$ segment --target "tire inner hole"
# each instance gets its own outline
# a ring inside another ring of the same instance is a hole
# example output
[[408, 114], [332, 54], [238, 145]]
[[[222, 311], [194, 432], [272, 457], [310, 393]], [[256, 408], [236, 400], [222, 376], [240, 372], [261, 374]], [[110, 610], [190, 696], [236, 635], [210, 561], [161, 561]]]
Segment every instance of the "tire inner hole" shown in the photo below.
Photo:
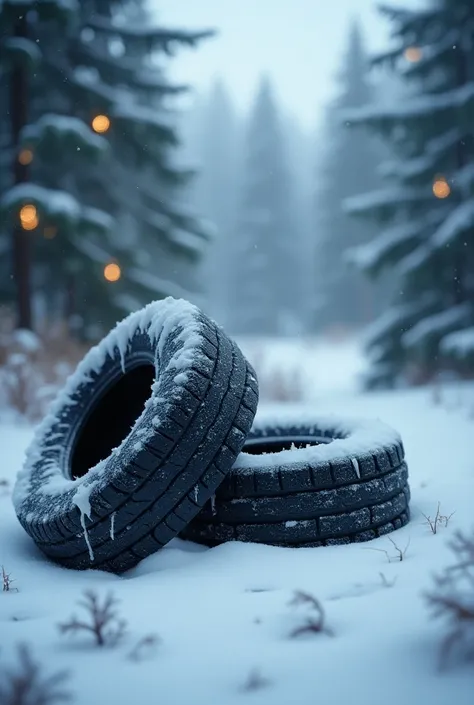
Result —
[[70, 464], [70, 472], [73, 479], [84, 476], [92, 467], [109, 456], [112, 450], [118, 446], [126, 438], [137, 419], [141, 414], [147, 401], [151, 395], [151, 390], [155, 377], [155, 369], [153, 364], [142, 364], [133, 368], [114, 380], [105, 390], [95, 403], [89, 412], [77, 435], [73, 447]]
[[328, 437], [324, 437], [316, 436], [294, 437], [268, 437], [248, 440], [244, 445], [243, 452], [258, 455], [258, 454], [277, 453], [286, 450], [299, 450], [307, 447], [330, 443], [333, 439]]

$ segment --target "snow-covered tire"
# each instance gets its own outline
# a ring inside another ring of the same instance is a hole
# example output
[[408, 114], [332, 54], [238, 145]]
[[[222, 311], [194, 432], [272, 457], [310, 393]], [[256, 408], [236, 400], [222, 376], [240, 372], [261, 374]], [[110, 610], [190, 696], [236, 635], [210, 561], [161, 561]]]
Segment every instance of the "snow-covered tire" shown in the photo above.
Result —
[[256, 422], [231, 472], [219, 487], [214, 497], [182, 532], [182, 537], [200, 543], [214, 545], [231, 540], [245, 541], [287, 546], [322, 546], [367, 541], [399, 528], [408, 522], [410, 493], [403, 445], [397, 432], [379, 421], [358, 421], [318, 417], [299, 421]]
[[14, 505], [21, 525], [46, 555], [67, 567], [78, 569], [94, 568], [116, 572], [125, 571], [169, 542], [200, 510], [230, 470], [251, 428], [259, 396], [254, 372], [240, 351], [221, 329], [190, 303], [169, 299], [153, 303], [119, 323], [99, 345], [89, 351], [52, 406], [51, 412], [39, 427], [14, 489]]

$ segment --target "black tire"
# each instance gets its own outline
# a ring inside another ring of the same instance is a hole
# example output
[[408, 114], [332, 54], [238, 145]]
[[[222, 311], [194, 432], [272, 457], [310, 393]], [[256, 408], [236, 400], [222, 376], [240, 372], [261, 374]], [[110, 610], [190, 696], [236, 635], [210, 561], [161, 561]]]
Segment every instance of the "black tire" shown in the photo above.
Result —
[[121, 573], [173, 539], [200, 510], [230, 470], [252, 425], [258, 400], [256, 375], [238, 348], [221, 329], [191, 304], [171, 299], [151, 304], [118, 324], [99, 346], [89, 351], [53, 405], [52, 410], [38, 430], [14, 489], [14, 504], [20, 523], [47, 556], [67, 567], [78, 569], [96, 568]]
[[[408, 522], [410, 493], [403, 445], [397, 433], [380, 422], [315, 420], [303, 423], [255, 424], [232, 471], [218, 489], [214, 497], [182, 532], [182, 538], [213, 546], [229, 540], [247, 541], [285, 546], [318, 546], [367, 541], [399, 528]], [[288, 452], [292, 443], [298, 448]], [[319, 447], [306, 449], [306, 444]]]

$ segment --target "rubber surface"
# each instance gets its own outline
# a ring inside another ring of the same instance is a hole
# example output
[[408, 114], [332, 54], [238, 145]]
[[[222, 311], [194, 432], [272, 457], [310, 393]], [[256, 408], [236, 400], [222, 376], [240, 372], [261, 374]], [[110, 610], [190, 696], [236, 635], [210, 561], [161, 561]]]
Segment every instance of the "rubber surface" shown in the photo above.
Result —
[[[78, 569], [94, 568], [121, 573], [162, 547], [180, 532], [214, 493], [232, 467], [252, 424], [258, 402], [258, 391], [255, 373], [238, 348], [215, 324], [199, 312], [196, 349], [199, 353], [184, 374], [166, 371], [167, 363], [183, 343], [182, 330], [173, 328], [166, 339], [152, 344], [147, 333], [137, 333], [129, 340], [126, 354], [122, 357], [118, 351], [107, 357], [100, 371], [93, 371], [74, 393], [74, 404], [65, 407], [37, 450], [31, 476], [31, 494], [17, 510], [21, 524], [45, 554], [66, 567]], [[130, 414], [130, 406], [140, 418], [127, 438], [128, 452], [111, 452], [104, 464], [103, 478], [99, 477], [98, 487], [89, 496], [90, 510], [87, 515], [71, 502], [71, 492], [74, 488], [73, 472], [87, 476], [87, 464], [100, 461], [108, 443], [100, 443], [101, 430], [109, 438]], [[44, 498], [41, 483], [45, 462], [58, 464], [63, 476], [69, 479], [64, 493]], [[149, 376], [146, 390], [146, 373], [127, 379], [138, 368], [153, 365], [157, 391], [152, 393]], [[108, 393], [107, 412], [102, 414], [96, 408]], [[143, 398], [134, 400], [136, 392], [151, 398], [143, 410]], [[119, 399], [126, 399], [126, 407], [120, 408]], [[116, 392], [118, 384], [127, 387]], [[108, 463], [114, 469], [108, 476]]]
[[[253, 468], [239, 468], [239, 459], [212, 499], [186, 528], [182, 533], [182, 538], [209, 545], [216, 545], [229, 540], [246, 541], [287, 546], [321, 546], [370, 540], [401, 527], [409, 521], [410, 492], [403, 445], [399, 442], [388, 445], [380, 444], [370, 453], [324, 462], [302, 464], [298, 457], [298, 450], [293, 451], [295, 462], [282, 467], [276, 463]], [[252, 449], [252, 445], [260, 439], [269, 449], [280, 437], [287, 448], [289, 439], [303, 446], [312, 437], [318, 444], [331, 442], [330, 434], [303, 426], [279, 426], [251, 432], [243, 449], [244, 453]]]

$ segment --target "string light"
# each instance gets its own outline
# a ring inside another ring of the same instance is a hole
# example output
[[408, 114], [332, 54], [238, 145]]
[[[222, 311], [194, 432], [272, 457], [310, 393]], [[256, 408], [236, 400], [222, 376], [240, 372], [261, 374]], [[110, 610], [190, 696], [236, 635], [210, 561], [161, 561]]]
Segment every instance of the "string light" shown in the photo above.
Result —
[[94, 117], [91, 124], [94, 131], [100, 134], [102, 134], [108, 131], [110, 127], [110, 119], [105, 115], [101, 114]]
[[20, 151], [18, 156], [18, 160], [21, 165], [26, 166], [30, 164], [33, 160], [34, 156], [32, 150], [25, 148]]
[[420, 48], [415, 46], [411, 46], [406, 48], [404, 52], [405, 59], [411, 63], [415, 63], [421, 60], [422, 52]]
[[104, 268], [104, 278], [109, 282], [114, 282], [118, 281], [121, 277], [121, 269], [119, 265], [115, 263], [108, 263]]
[[433, 183], [432, 189], [434, 194], [436, 198], [441, 199], [447, 198], [451, 194], [451, 189], [449, 185], [444, 177], [437, 177]]
[[19, 216], [21, 225], [24, 230], [34, 230], [38, 226], [39, 222], [38, 214], [36, 207], [32, 204], [26, 204], [20, 209]]

